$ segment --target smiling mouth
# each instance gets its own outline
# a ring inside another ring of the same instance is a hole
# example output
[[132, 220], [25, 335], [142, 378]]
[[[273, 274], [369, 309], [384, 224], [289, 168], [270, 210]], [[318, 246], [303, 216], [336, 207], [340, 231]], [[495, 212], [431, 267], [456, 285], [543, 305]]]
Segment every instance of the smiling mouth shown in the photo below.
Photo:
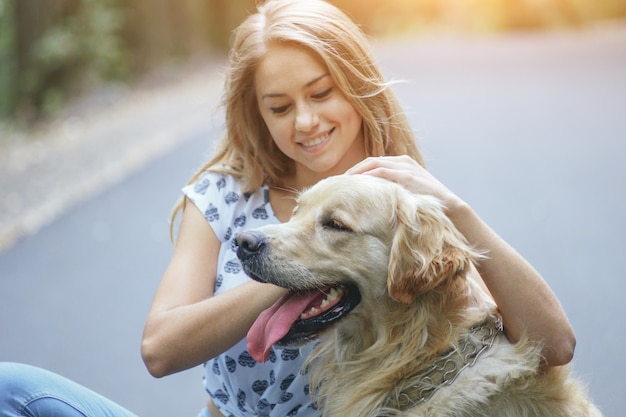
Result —
[[306, 148], [310, 148], [318, 145], [326, 141], [331, 135], [334, 131], [335, 128], [334, 128], [330, 130], [330, 131], [323, 135], [309, 141], [303, 142], [300, 143], [300, 145]]

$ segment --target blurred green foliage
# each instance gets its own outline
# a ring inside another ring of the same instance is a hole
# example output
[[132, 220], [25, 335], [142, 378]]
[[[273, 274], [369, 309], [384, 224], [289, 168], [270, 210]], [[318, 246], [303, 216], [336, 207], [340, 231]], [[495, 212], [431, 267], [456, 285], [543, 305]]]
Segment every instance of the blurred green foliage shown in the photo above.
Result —
[[0, 0], [0, 117], [14, 116], [29, 122], [54, 113], [65, 103], [68, 96], [98, 84], [104, 80], [122, 79], [130, 74], [127, 62], [128, 51], [120, 34], [125, 22], [118, 0]]
[[[204, 55], [211, 50], [228, 48], [233, 29], [255, 8], [255, 0], [0, 0], [0, 119], [9, 117], [28, 123], [54, 113], [65, 104], [68, 98], [112, 80], [131, 81], [135, 77], [173, 60], [184, 61], [195, 55]], [[328, 0], [345, 10], [369, 33], [376, 36], [438, 32], [485, 33], [518, 30], [579, 27], [593, 21], [626, 17], [626, 0], [386, 0]]]
[[15, 68], [14, 45], [15, 39], [12, 15], [11, 3], [6, 0], [0, 0], [0, 117], [8, 114], [12, 111], [15, 101], [15, 90], [9, 87], [15, 76]]
[[31, 109], [33, 114], [49, 115], [59, 109], [64, 104], [67, 95], [79, 89], [95, 85], [104, 80], [121, 79], [128, 75], [129, 68], [126, 63], [127, 51], [118, 34], [123, 26], [123, 16], [113, 0], [81, 0], [74, 13], [62, 16], [52, 25], [31, 46], [29, 56], [30, 61], [22, 78], [21, 89], [22, 106]]

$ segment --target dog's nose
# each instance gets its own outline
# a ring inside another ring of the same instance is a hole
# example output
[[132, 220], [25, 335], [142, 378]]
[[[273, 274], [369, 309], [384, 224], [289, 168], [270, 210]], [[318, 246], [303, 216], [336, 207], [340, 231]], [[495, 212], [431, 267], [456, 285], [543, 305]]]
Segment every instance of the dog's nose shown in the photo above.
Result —
[[238, 235], [235, 239], [238, 246], [237, 255], [240, 260], [245, 260], [256, 254], [264, 247], [266, 243], [266, 239], [264, 235], [260, 233], [251, 231], [249, 232], [243, 232]]

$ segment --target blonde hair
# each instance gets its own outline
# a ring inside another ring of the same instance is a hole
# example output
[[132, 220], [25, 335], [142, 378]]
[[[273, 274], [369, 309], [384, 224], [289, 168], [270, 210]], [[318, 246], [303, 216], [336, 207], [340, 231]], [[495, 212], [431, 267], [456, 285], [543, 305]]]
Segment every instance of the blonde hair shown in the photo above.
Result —
[[[239, 178], [244, 191], [252, 192], [264, 184], [280, 185], [280, 178], [292, 174], [295, 163], [280, 151], [274, 142], [259, 112], [255, 93], [254, 76], [257, 64], [272, 43], [285, 43], [301, 47], [319, 57], [328, 68], [330, 74], [337, 86], [362, 117], [362, 128], [367, 156], [394, 155], [407, 154], [423, 165], [423, 160], [405, 114], [372, 56], [366, 36], [350, 18], [336, 7], [322, 0], [269, 0], [258, 7], [257, 13], [251, 15], [236, 29], [232, 48], [229, 53], [229, 65], [227, 69], [223, 102], [226, 118], [226, 135], [218, 142], [214, 156], [193, 175], [189, 182], [197, 180], [204, 171], [226, 172]], [[176, 206], [172, 215], [172, 224], [178, 212], [185, 205], [183, 197]]]

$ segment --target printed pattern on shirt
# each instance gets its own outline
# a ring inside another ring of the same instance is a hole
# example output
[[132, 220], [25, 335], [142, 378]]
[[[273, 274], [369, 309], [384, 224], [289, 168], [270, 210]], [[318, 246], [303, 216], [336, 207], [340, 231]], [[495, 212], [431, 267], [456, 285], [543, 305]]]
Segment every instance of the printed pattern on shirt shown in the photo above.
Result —
[[[310, 396], [307, 375], [301, 371], [303, 362], [312, 348], [312, 344], [299, 348], [271, 349], [267, 363], [257, 363], [249, 354], [245, 338], [223, 353], [205, 364], [203, 380], [206, 390], [224, 415], [236, 417], [257, 416], [271, 416], [316, 417], [320, 414]], [[236, 254], [235, 236], [244, 230], [279, 222], [272, 212], [269, 197], [269, 188], [263, 187], [252, 193], [243, 193], [237, 179], [229, 175], [207, 172], [194, 183], [183, 188], [184, 194], [203, 214], [222, 244], [220, 250], [214, 291], [216, 295], [229, 290], [248, 281]]]

